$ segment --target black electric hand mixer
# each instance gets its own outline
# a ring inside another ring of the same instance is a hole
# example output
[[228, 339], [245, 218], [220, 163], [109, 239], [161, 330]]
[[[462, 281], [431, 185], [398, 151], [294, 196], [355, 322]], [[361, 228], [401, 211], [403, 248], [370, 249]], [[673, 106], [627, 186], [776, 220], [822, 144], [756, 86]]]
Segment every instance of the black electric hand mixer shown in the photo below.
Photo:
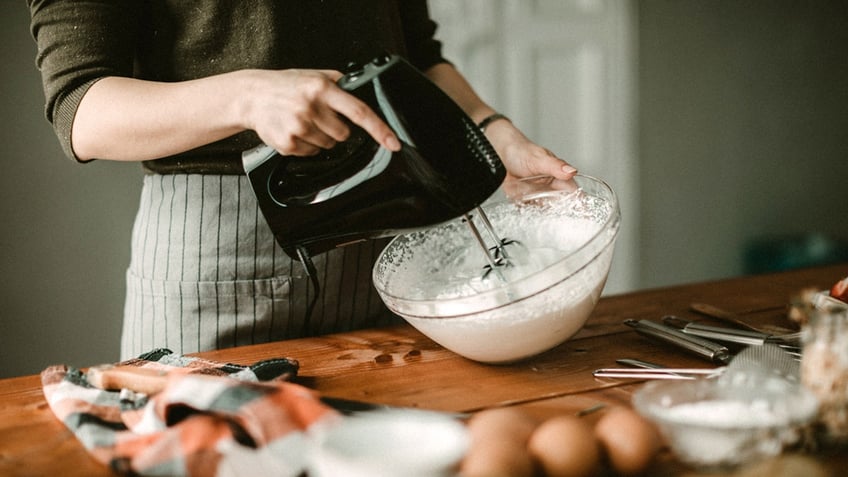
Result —
[[[309, 157], [285, 156], [265, 144], [244, 152], [243, 163], [262, 213], [280, 245], [289, 256], [302, 262], [318, 287], [310, 257], [339, 246], [427, 227], [463, 216], [486, 254], [487, 272], [509, 264], [503, 247], [509, 242], [499, 238], [479, 206], [501, 186], [506, 174], [499, 157], [480, 129], [442, 90], [401, 57], [386, 55], [344, 75], [337, 84], [367, 104], [392, 128], [402, 143], [401, 151], [393, 152], [381, 147], [363, 130], [352, 124], [349, 138], [330, 149]], [[487, 246], [470, 213], [475, 210], [494, 244]]]

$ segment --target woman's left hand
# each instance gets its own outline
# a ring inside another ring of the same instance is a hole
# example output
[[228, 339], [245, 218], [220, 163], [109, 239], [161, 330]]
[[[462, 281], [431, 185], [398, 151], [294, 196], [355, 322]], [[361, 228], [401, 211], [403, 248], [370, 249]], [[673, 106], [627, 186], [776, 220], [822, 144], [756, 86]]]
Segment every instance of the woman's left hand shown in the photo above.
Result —
[[577, 173], [577, 169], [558, 157], [551, 151], [538, 145], [530, 140], [508, 120], [500, 119], [489, 124], [486, 128], [485, 134], [498, 153], [511, 178], [520, 178], [544, 175], [553, 177], [560, 180], [569, 180]]
[[[485, 134], [499, 155], [507, 170], [509, 179], [521, 178], [544, 175], [553, 177], [561, 181], [569, 181], [578, 171], [550, 151], [532, 142], [505, 117], [489, 122], [485, 129]], [[426, 71], [426, 75], [443, 90], [474, 120], [479, 121], [495, 112], [495, 110], [483, 102], [462, 75], [450, 63], [444, 62], [432, 66]]]

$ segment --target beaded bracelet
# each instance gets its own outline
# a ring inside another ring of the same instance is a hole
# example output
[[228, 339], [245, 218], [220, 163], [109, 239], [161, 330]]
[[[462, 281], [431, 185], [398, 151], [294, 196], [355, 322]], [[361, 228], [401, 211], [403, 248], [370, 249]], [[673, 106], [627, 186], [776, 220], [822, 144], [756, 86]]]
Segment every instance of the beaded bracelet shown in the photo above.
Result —
[[481, 120], [477, 125], [480, 130], [485, 132], [485, 130], [492, 122], [503, 119], [508, 121], [512, 121], [507, 117], [500, 113], [494, 113]]

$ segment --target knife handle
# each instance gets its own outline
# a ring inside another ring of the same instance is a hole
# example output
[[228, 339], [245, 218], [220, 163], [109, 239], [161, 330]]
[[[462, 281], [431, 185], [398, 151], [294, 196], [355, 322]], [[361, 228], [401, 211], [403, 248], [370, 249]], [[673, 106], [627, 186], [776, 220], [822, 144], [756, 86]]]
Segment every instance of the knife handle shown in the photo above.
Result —
[[671, 344], [717, 363], [724, 364], [728, 364], [732, 357], [728, 348], [724, 346], [700, 337], [685, 334], [679, 330], [643, 319], [638, 321], [630, 319], [623, 322], [627, 325], [633, 328], [641, 334], [658, 339]]

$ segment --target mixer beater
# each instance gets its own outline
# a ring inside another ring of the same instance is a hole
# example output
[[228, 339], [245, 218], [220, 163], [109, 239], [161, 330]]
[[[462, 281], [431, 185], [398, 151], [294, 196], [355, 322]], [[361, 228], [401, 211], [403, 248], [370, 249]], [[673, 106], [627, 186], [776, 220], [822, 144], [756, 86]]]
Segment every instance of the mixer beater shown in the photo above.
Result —
[[501, 272], [501, 267], [508, 267], [512, 265], [510, 257], [505, 248], [508, 245], [519, 244], [518, 241], [502, 238], [497, 233], [482, 208], [478, 206], [475, 210], [491, 240], [496, 244], [490, 248], [486, 243], [475, 223], [471, 214], [467, 213], [463, 215], [463, 220], [469, 227], [475, 239], [485, 256], [487, 263], [484, 268], [483, 278], [486, 278], [493, 270], [502, 281], [506, 281]]

